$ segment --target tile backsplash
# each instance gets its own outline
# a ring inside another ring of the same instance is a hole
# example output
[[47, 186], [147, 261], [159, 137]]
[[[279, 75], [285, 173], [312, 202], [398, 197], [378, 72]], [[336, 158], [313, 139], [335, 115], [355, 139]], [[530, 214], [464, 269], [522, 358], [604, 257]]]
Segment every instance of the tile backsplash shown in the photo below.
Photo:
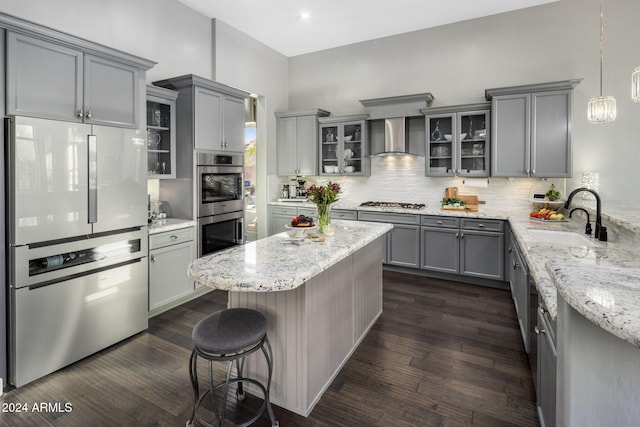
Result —
[[[565, 179], [516, 178], [497, 178], [425, 177], [425, 157], [406, 155], [404, 156], [371, 157], [371, 175], [367, 177], [329, 176], [306, 177], [309, 182], [324, 183], [328, 181], [338, 182], [343, 190], [340, 198], [344, 203], [355, 204], [371, 200], [378, 201], [417, 203], [424, 203], [431, 206], [438, 205], [443, 197], [446, 187], [458, 187], [459, 194], [479, 196], [479, 200], [485, 200], [487, 204], [527, 203], [533, 193], [545, 193], [552, 183], [558, 188], [563, 198], [567, 195]], [[270, 200], [275, 200], [280, 197], [282, 185], [288, 183], [288, 177], [269, 176], [269, 190]]]

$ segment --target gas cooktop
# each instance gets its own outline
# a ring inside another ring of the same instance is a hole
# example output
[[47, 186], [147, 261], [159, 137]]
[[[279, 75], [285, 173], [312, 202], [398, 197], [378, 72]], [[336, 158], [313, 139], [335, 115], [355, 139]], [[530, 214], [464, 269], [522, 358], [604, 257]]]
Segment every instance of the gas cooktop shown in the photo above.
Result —
[[361, 206], [365, 207], [382, 207], [391, 208], [414, 209], [421, 209], [425, 207], [425, 204], [404, 203], [396, 202], [388, 202], [370, 201], [361, 203], [360, 207]]

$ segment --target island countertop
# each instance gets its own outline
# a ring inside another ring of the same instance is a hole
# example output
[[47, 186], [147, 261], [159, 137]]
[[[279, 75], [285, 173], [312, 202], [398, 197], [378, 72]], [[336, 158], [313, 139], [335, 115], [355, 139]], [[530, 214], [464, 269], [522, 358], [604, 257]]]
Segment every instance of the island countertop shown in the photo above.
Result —
[[217, 289], [240, 292], [267, 292], [292, 290], [300, 286], [313, 277], [380, 237], [393, 228], [391, 224], [360, 221], [336, 221], [331, 222], [336, 231], [334, 236], [326, 237], [324, 242], [314, 242], [307, 238], [291, 238], [287, 232], [278, 234], [243, 245], [236, 246], [195, 260], [189, 265], [188, 274], [191, 279], [199, 284]]

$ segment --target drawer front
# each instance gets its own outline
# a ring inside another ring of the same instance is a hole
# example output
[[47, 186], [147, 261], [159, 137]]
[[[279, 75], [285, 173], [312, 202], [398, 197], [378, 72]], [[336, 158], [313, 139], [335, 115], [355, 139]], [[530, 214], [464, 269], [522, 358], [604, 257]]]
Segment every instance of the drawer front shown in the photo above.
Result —
[[298, 215], [298, 208], [296, 207], [280, 206], [272, 206], [271, 210], [272, 214], [283, 215], [291, 216], [293, 219], [293, 217]]
[[151, 250], [181, 243], [192, 241], [194, 240], [194, 226], [182, 229], [175, 230], [154, 234], [149, 236], [149, 250]]
[[347, 220], [357, 220], [357, 211], [353, 210], [336, 209], [332, 209], [330, 215], [332, 219]]
[[420, 225], [420, 215], [405, 214], [401, 214], [386, 212], [380, 212], [358, 211], [358, 220], [365, 221], [380, 222], [401, 224], [405, 224]]
[[487, 231], [500, 232], [504, 232], [504, 222], [500, 220], [471, 219], [461, 218], [461, 229]]
[[317, 216], [317, 209], [313, 208], [298, 208], [297, 213], [298, 211], [298, 215], [302, 215], [309, 216], [315, 219]]
[[458, 228], [460, 223], [460, 218], [455, 217], [441, 216], [422, 216], [421, 225], [426, 226], [440, 227], [447, 228]]

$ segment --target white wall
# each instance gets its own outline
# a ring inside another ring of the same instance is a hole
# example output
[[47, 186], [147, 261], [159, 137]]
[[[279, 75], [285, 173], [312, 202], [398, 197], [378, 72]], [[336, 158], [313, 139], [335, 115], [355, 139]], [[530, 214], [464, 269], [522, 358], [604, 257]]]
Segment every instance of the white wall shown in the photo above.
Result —
[[215, 71], [216, 81], [232, 86], [238, 87], [258, 95], [257, 118], [257, 170], [258, 180], [257, 195], [258, 217], [258, 237], [266, 237], [267, 229], [266, 203], [269, 198], [267, 182], [267, 175], [276, 173], [276, 119], [274, 113], [278, 111], [287, 111], [288, 107], [287, 89], [288, 85], [288, 59], [283, 55], [219, 20], [214, 20], [214, 29]]
[[192, 73], [208, 78], [212, 78], [212, 37], [211, 20], [186, 7], [174, 0], [60, 0], [0, 0], [0, 11], [12, 15], [142, 57], [159, 63], [147, 73], [147, 83], [169, 77]]
[[[586, 106], [589, 98], [599, 94], [599, 0], [563, 0], [551, 4], [366, 42], [290, 58], [289, 110], [320, 107], [331, 111], [333, 115], [357, 113], [363, 111], [359, 99], [418, 93], [430, 91], [435, 95], [434, 106], [454, 105], [484, 101], [484, 90], [488, 88], [562, 80], [581, 77], [585, 79], [576, 89], [574, 97], [574, 180], [568, 183], [569, 190], [578, 185], [582, 171], [600, 171], [600, 190], [604, 200], [624, 200], [640, 204], [640, 191], [636, 188], [640, 178], [640, 129], [637, 124], [640, 119], [640, 107], [630, 100], [630, 74], [640, 63], [640, 28], [636, 21], [640, 13], [640, 2], [633, 0], [610, 1], [605, 4], [605, 57], [604, 94], [616, 96], [618, 104], [618, 120], [613, 124], [593, 125], [586, 121]], [[417, 177], [414, 185], [437, 185], [443, 179]]]

